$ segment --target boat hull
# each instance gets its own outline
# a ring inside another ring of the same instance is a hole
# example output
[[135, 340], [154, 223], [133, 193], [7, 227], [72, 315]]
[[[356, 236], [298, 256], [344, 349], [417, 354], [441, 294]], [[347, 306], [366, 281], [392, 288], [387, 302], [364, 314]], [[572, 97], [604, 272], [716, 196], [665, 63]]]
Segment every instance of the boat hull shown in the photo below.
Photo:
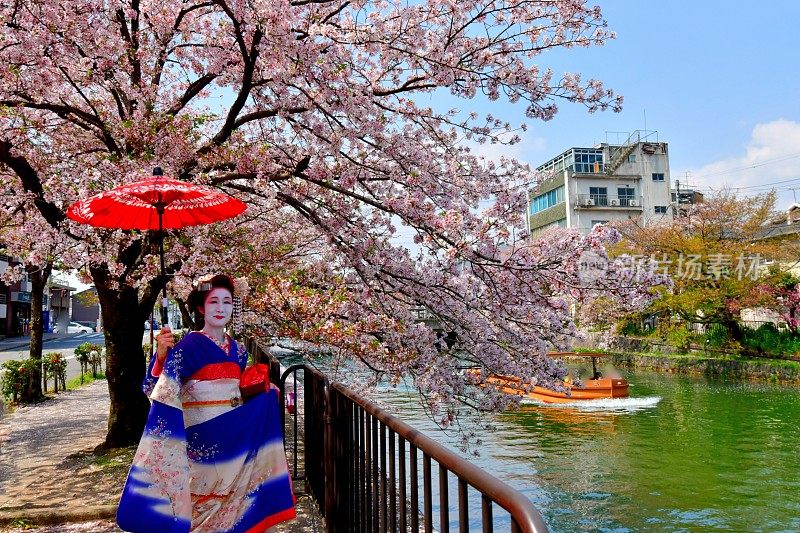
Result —
[[569, 392], [561, 392], [537, 386], [532, 390], [526, 391], [519, 386], [519, 379], [506, 377], [490, 377], [485, 381], [495, 386], [506, 393], [520, 395], [526, 398], [541, 401], [547, 403], [566, 403], [580, 401], [587, 401], [616, 398], [625, 398], [629, 396], [628, 383], [625, 379], [615, 378], [606, 378], [585, 380], [581, 387], [566, 385]]

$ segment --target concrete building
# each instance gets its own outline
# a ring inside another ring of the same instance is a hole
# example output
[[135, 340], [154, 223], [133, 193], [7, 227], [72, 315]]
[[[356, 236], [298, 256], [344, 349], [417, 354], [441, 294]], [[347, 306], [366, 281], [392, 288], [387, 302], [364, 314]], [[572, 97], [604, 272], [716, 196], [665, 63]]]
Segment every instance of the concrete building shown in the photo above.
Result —
[[72, 321], [83, 323], [92, 323], [96, 331], [101, 331], [101, 316], [99, 302], [97, 295], [97, 291], [95, 287], [90, 288], [72, 295], [72, 309], [71, 313]]
[[[9, 335], [11, 331], [10, 308], [10, 289], [4, 282], [0, 281], [0, 337], [10, 336]], [[8, 255], [0, 255], [0, 273], [4, 273], [10, 265], [11, 259]]]
[[687, 216], [689, 210], [692, 205], [699, 204], [704, 202], [704, 194], [690, 187], [681, 186], [680, 181], [676, 180], [676, 188], [671, 189], [671, 200], [675, 216], [679, 217]]
[[[10, 284], [0, 283], [0, 335], [9, 337], [27, 335], [29, 332], [31, 316], [31, 283], [27, 274], [23, 274], [20, 280]], [[14, 258], [7, 255], [0, 255], [0, 273], [5, 272], [8, 268], [21, 264]]]
[[572, 228], [587, 234], [595, 224], [635, 218], [646, 224], [673, 216], [671, 209], [669, 162], [667, 143], [659, 142], [656, 131], [635, 131], [621, 144], [602, 143], [591, 148], [573, 147], [538, 167], [538, 171], [551, 175], [529, 194], [528, 224], [530, 233], [534, 235], [552, 227]]
[[[50, 332], [57, 330], [61, 332], [66, 332], [70, 319], [71, 311], [70, 307], [71, 299], [71, 293], [77, 289], [72, 287], [64, 280], [59, 279], [52, 275], [48, 282], [45, 297], [45, 305], [49, 310], [48, 315], [44, 322], [46, 330]], [[49, 307], [47, 305], [49, 299]]]

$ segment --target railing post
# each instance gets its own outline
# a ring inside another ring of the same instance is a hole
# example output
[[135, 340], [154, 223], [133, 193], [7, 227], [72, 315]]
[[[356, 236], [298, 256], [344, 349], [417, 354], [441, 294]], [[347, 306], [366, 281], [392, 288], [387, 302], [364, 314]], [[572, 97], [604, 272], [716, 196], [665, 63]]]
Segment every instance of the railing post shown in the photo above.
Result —
[[335, 519], [336, 507], [334, 499], [335, 495], [335, 445], [333, 436], [334, 434], [334, 407], [331, 401], [330, 384], [327, 378], [325, 377], [323, 391], [323, 407], [324, 433], [323, 451], [324, 473], [323, 479], [325, 483], [324, 492], [325, 496], [324, 509], [324, 515], [326, 526], [327, 533], [336, 533], [335, 526]]

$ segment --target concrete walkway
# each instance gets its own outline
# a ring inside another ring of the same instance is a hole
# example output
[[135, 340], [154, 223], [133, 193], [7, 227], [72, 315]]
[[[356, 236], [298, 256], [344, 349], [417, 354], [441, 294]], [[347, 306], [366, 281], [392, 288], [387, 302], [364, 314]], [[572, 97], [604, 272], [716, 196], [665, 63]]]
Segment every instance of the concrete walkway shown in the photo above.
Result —
[[[0, 532], [120, 532], [113, 521], [117, 503], [134, 450], [129, 448], [102, 455], [93, 454], [93, 448], [102, 442], [106, 431], [109, 403], [107, 382], [97, 381], [79, 389], [62, 393], [37, 405], [18, 407], [0, 421]], [[325, 528], [313, 502], [308, 496], [298, 495], [298, 519], [274, 528], [278, 532], [322, 532]]]

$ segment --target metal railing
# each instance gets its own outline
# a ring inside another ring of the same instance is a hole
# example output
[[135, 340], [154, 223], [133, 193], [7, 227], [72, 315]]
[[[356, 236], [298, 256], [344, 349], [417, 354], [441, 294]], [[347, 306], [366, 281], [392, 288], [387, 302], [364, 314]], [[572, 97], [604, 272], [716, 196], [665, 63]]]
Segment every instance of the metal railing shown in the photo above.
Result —
[[[471, 526], [486, 532], [494, 531], [495, 508], [499, 507], [509, 514], [510, 532], [546, 532], [547, 528], [542, 517], [527, 497], [339, 383], [332, 383], [320, 372], [306, 365], [292, 365], [279, 376], [279, 362], [250, 340], [249, 347], [257, 361], [269, 362], [272, 382], [281, 384], [282, 397], [291, 392], [297, 403], [286, 427], [286, 409], [282, 410], [283, 424], [290, 436], [285, 445], [293, 459], [290, 466], [294, 480], [304, 480], [307, 491], [318, 503], [329, 532], [449, 532], [453, 523], [459, 532], [469, 531]], [[470, 520], [470, 500], [480, 509], [480, 516]], [[304, 471], [299, 472], [298, 457], [302, 452]]]
[[640, 196], [622, 196], [603, 194], [578, 194], [575, 203], [576, 207], [592, 207], [615, 208], [628, 208], [641, 209], [643, 198]]

